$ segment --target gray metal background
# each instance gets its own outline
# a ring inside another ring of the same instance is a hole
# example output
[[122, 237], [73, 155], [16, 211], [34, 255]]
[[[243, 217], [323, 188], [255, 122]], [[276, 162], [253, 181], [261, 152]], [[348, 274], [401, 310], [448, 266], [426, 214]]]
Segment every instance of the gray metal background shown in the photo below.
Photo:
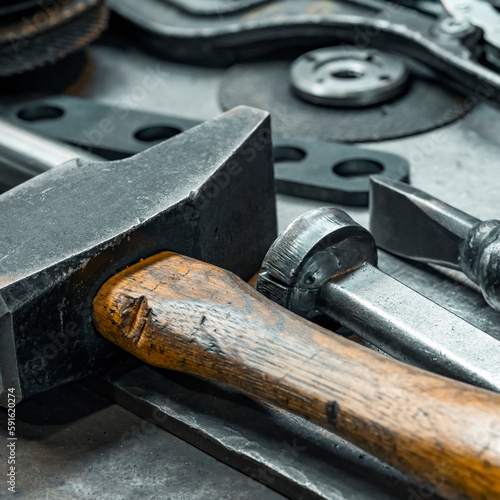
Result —
[[[141, 425], [141, 421], [130, 413], [78, 388], [72, 387], [54, 392], [45, 402], [57, 406], [57, 400], [83, 405], [82, 414], [61, 423], [54, 422], [53, 416], [24, 429], [23, 440], [18, 441], [19, 475], [19, 498], [35, 499], [98, 498], [281, 498], [277, 494], [160, 429], [156, 429], [146, 436], [140, 448], [124, 447], [122, 438], [134, 428]], [[380, 143], [370, 143], [367, 147], [396, 153], [410, 159], [412, 184], [481, 219], [499, 217], [500, 161], [500, 112], [489, 104], [483, 103], [457, 123], [418, 136]], [[218, 102], [219, 86], [226, 70], [191, 67], [162, 61], [120, 44], [110, 44], [103, 41], [90, 48], [91, 70], [72, 87], [69, 93], [121, 106], [178, 115], [199, 120], [211, 118], [222, 112]], [[415, 266], [381, 253], [380, 268], [477, 326], [500, 339], [500, 315], [489, 308], [474, 285], [462, 275], [427, 266]], [[320, 205], [313, 201], [278, 195], [278, 216], [281, 229], [303, 212]], [[348, 208], [347, 212], [360, 224], [368, 226], [368, 210]], [[144, 93], [144, 74], [151, 70], [160, 77]], [[5, 442], [5, 413], [0, 414], [0, 439]], [[0, 472], [4, 478], [5, 449], [0, 445]], [[36, 404], [43, 405], [45, 400], [36, 399]], [[31, 410], [43, 417], [43, 411]], [[272, 119], [280, 120], [279, 114]]]

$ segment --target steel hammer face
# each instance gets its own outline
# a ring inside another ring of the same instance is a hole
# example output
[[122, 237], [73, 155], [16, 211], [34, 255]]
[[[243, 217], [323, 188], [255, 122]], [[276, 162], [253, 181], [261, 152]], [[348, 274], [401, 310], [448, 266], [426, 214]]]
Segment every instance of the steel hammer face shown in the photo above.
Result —
[[94, 331], [91, 318], [91, 302], [98, 288], [109, 277], [132, 263], [164, 250], [171, 250], [228, 269], [246, 280], [257, 270], [268, 248], [276, 236], [276, 217], [269, 113], [246, 107], [239, 107], [133, 157], [115, 162], [94, 162], [82, 159], [74, 160], [35, 178], [0, 196], [1, 229], [0, 252], [0, 363], [1, 383], [0, 404], [6, 405], [6, 390], [15, 388], [18, 400], [93, 373], [119, 360], [121, 351]]

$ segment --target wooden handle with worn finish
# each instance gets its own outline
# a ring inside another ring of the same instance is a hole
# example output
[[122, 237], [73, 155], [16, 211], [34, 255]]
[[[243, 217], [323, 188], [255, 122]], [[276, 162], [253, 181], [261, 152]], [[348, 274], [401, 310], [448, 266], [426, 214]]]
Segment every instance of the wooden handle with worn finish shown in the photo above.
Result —
[[113, 277], [103, 286], [95, 298], [93, 308], [95, 325], [102, 335], [141, 359], [153, 365], [197, 375], [232, 386], [255, 398], [263, 399], [304, 417], [334, 432], [420, 481], [431, 485], [437, 493], [451, 499], [500, 499], [500, 395], [423, 371], [366, 349], [308, 322], [266, 299], [232, 273], [176, 254], [165, 252], [144, 260]]

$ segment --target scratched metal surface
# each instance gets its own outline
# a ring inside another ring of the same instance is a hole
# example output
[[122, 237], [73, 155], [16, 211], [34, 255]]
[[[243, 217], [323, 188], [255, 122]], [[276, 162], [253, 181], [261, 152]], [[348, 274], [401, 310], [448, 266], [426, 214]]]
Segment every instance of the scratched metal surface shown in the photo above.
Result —
[[293, 500], [399, 500], [413, 495], [413, 500], [440, 500], [428, 487], [418, 485], [393, 468], [330, 432], [302, 418], [263, 402], [254, 401], [235, 390], [188, 375], [151, 368], [142, 362], [125, 371], [121, 369], [88, 382], [92, 389], [134, 413], [153, 422], [211, 455]]
[[[169, 488], [179, 496], [169, 496], [165, 489], [162, 498], [236, 498], [249, 490], [238, 473], [217, 462], [218, 466], [204, 461], [213, 459], [197, 457], [204, 466], [182, 466], [183, 458], [176, 460], [173, 456], [183, 457], [186, 452], [178, 442], [169, 449], [174, 452], [170, 462], [161, 456], [168, 444], [176, 439], [160, 430], [154, 432], [140, 458], [141, 466], [134, 471], [129, 466], [116, 439], [99, 441], [91, 429], [102, 427], [126, 431], [126, 422], [140, 423], [121, 409], [114, 407], [106, 413], [96, 409], [97, 415], [89, 415], [87, 425], [79, 421], [67, 423], [64, 429], [55, 427], [51, 437], [61, 432], [49, 455], [36, 455], [41, 442], [26, 435], [24, 456], [32, 471], [33, 483], [20, 498], [80, 498], [74, 491], [69, 493], [64, 478], [69, 470], [59, 463], [60, 479], [44, 479], [37, 459], [60, 461], [68, 445], [64, 438], [73, 435], [90, 440], [96, 446], [69, 448], [68, 453], [82, 453], [82, 461], [69, 462], [79, 472], [79, 464], [83, 464], [83, 487], [91, 496], [97, 492], [90, 485], [99, 481], [106, 486], [106, 478], [127, 466], [123, 481], [114, 489], [104, 486], [98, 496], [102, 498], [128, 498], [130, 483], [143, 492], [152, 476], [175, 475], [172, 480], [156, 479], [159, 488]], [[498, 194], [500, 178], [495, 172], [500, 166], [500, 112], [488, 104], [482, 104], [461, 121], [442, 129], [406, 139], [366, 145], [371, 148], [389, 151], [409, 157], [411, 164], [411, 180], [414, 185], [480, 218], [495, 218], [500, 212]], [[200, 68], [164, 62], [107, 38], [90, 49], [93, 70], [73, 86], [70, 93], [128, 107], [183, 116], [199, 120], [211, 118], [221, 112], [218, 102], [219, 85], [225, 70]], [[494, 336], [500, 338], [500, 316], [487, 307], [480, 294], [463, 276], [427, 266], [414, 266], [383, 253], [380, 257], [380, 268]], [[278, 218], [282, 229], [297, 216], [320, 204], [312, 201], [278, 195]], [[347, 208], [347, 212], [360, 223], [366, 226], [368, 222], [368, 210]], [[265, 487], [257, 496], [263, 499], [280, 497]], [[98, 454], [121, 458], [116, 462], [118, 469]], [[217, 469], [217, 480], [208, 480], [208, 471]], [[38, 485], [38, 491], [49, 491], [45, 497], [30, 492], [35, 490], [33, 485]], [[214, 488], [199, 489], [199, 481]], [[157, 494], [151, 493], [140, 498], [158, 498]], [[182, 489], [181, 482], [192, 485], [190, 489]], [[6, 429], [4, 424], [0, 413], [0, 429]], [[150, 456], [155, 466], [148, 469]], [[146, 74], [152, 75], [152, 79], [144, 80]], [[99, 453], [99, 443], [104, 446]]]
[[7, 449], [4, 445], [7, 437], [7, 411], [0, 408], [0, 472], [2, 479], [0, 486], [0, 497], [27, 500], [72, 500], [89, 499], [112, 500], [155, 500], [159, 499], [178, 500], [279, 500], [283, 497], [251, 478], [222, 463], [160, 428], [77, 384], [72, 384], [22, 402], [16, 409], [16, 434], [18, 438], [16, 450], [17, 470], [16, 492], [12, 494], [6, 491]]

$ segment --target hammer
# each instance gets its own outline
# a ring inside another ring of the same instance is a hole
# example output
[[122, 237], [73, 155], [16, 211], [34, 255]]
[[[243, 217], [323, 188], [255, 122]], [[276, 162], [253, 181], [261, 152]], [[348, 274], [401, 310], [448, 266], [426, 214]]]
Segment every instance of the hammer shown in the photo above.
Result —
[[[269, 301], [229, 271], [195, 260], [193, 256], [237, 271], [244, 278], [250, 275], [275, 229], [268, 114], [247, 108], [238, 108], [209, 123], [205, 123], [131, 159], [109, 163], [71, 162], [25, 183], [0, 197], [6, 241], [1, 243], [2, 344], [3, 367], [18, 363], [33, 345], [42, 346], [52, 328], [64, 333], [67, 322], [79, 316], [80, 329], [64, 349], [64, 354], [49, 361], [35, 380], [19, 377], [27, 396], [96, 369], [97, 365], [109, 364], [114, 344], [153, 365], [186, 372], [230, 385], [253, 397], [271, 402], [330, 430], [431, 487], [446, 498], [500, 498], [500, 395], [447, 379], [398, 362], [336, 336]], [[242, 169], [204, 206], [199, 205], [200, 195], [217, 173], [235, 171], [238, 164]], [[8, 390], [10, 381], [2, 377], [3, 389]], [[159, 168], [164, 161], [172, 170]], [[245, 190], [232, 186], [243, 183]]]
[[[8, 388], [15, 388], [17, 400], [88, 375], [115, 362], [121, 352], [95, 333], [91, 319], [91, 301], [101, 283], [117, 271], [132, 263], [166, 249], [176, 251], [228, 269], [245, 279], [250, 278], [259, 267], [267, 249], [276, 236], [276, 213], [269, 115], [264, 112], [248, 108], [237, 108], [218, 119], [191, 129], [180, 135], [127, 159], [107, 162], [84, 158], [73, 159], [23, 183], [0, 196], [0, 384], [0, 403], [6, 405]], [[58, 158], [67, 158], [67, 151], [57, 155], [60, 145], [44, 148], [51, 159], [42, 162], [54, 168]], [[16, 150], [22, 152], [22, 144], [16, 144]], [[19, 133], [19, 142], [27, 135]]]
[[324, 207], [309, 211], [292, 222], [273, 243], [262, 264], [256, 290], [293, 312], [309, 319], [325, 316], [335, 321], [395, 358], [449, 377], [500, 393], [500, 342], [489, 335], [376, 268], [378, 258], [376, 244], [372, 234], [339, 209]]

